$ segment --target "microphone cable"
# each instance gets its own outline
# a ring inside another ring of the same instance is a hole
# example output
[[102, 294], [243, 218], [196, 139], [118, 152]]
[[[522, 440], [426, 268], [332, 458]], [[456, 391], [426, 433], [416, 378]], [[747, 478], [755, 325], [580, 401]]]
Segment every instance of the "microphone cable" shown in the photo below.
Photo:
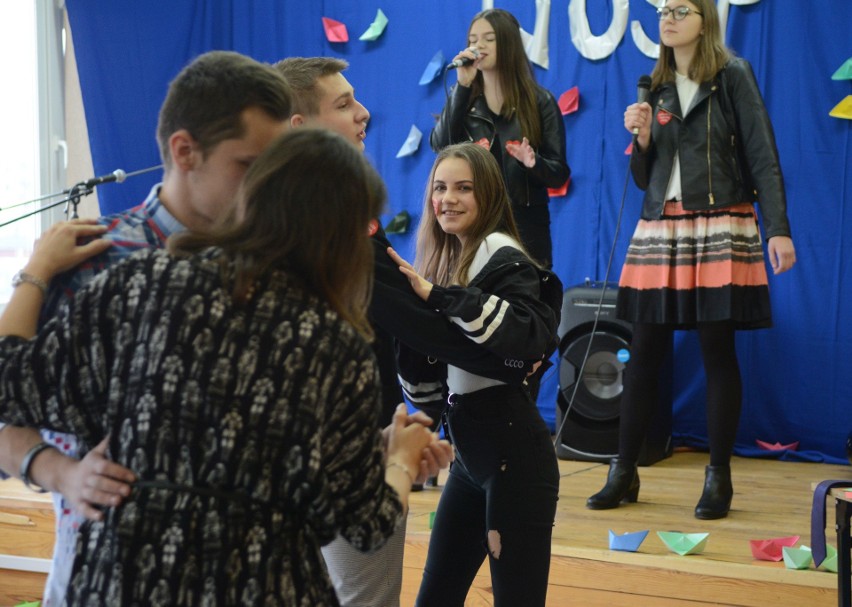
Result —
[[[599, 321], [604, 299], [606, 294], [609, 277], [622, 221], [630, 172], [628, 164], [628, 169], [625, 174], [624, 184], [612, 242], [606, 267], [600, 297], [596, 307], [594, 319], [587, 346], [576, 378], [574, 383], [572, 392], [560, 424], [554, 436], [554, 448], [560, 439], [560, 438], [571, 409], [574, 403], [580, 383], [583, 378], [584, 371], [589, 357]], [[632, 145], [636, 145], [636, 140], [634, 136]]]
[[[627, 188], [630, 172], [628, 162], [628, 169], [625, 174], [623, 190], [616, 223], [614, 236], [605, 272], [600, 298], [597, 305], [589, 341], [580, 366], [563, 418], [555, 435], [554, 446], [558, 442], [575, 400], [591, 350], [598, 324], [605, 296], [615, 250], [621, 226], [626, 197]], [[637, 102], [641, 104], [647, 101], [653, 79], [647, 75], [642, 75], [637, 84]], [[638, 128], [633, 130], [632, 145], [636, 147], [638, 139]], [[631, 157], [633, 151], [631, 147]]]
[[445, 107], [449, 106], [450, 100], [450, 91], [448, 85], [448, 74], [451, 70], [449, 64], [442, 69], [442, 82], [445, 95]]
[[[447, 85], [447, 74], [451, 71], [460, 67], [450, 63], [445, 66], [442, 70], [442, 81], [443, 87], [445, 94], [445, 106], [449, 104], [450, 96], [449, 89]], [[471, 47], [469, 50], [472, 50], [478, 59], [479, 51]], [[467, 64], [462, 65], [469, 65], [472, 61]]]

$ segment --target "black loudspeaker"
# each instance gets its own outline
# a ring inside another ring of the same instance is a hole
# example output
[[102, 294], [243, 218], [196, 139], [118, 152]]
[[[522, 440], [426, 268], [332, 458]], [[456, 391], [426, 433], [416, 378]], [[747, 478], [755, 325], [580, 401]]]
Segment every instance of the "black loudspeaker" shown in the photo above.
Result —
[[[563, 459], [605, 462], [618, 455], [618, 440], [624, 367], [629, 362], [632, 325], [615, 317], [618, 283], [608, 283], [604, 291], [602, 283], [588, 282], [568, 289], [564, 293], [561, 323], [558, 332], [560, 340], [559, 383], [556, 412], [557, 429], [562, 426], [556, 445], [557, 455]], [[652, 420], [638, 461], [639, 465], [650, 465], [671, 455], [672, 401], [672, 359], [671, 349], [661, 372], [659, 388], [659, 405]], [[579, 382], [578, 377], [591, 339], [592, 345]], [[599, 318], [592, 340], [592, 331], [596, 314]]]

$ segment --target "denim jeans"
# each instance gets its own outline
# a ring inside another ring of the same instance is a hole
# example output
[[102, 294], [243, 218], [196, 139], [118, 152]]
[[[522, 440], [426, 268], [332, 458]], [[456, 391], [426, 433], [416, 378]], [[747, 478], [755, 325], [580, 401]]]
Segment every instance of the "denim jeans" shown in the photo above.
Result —
[[451, 395], [444, 415], [445, 433], [455, 445], [456, 456], [437, 508], [422, 582], [416, 604], [420, 607], [461, 607], [474, 578], [486, 556], [489, 560], [496, 607], [521, 605], [532, 607], [545, 605], [551, 553], [550, 549], [559, 485], [558, 465], [549, 430], [525, 390], [521, 387], [497, 386], [465, 395]]

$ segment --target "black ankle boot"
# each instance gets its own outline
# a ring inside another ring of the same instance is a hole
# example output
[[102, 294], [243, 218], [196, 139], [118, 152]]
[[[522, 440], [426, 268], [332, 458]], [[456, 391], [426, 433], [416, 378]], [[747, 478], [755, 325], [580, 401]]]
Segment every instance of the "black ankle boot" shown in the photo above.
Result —
[[705, 481], [702, 495], [695, 509], [695, 517], [704, 520], [712, 520], [726, 517], [730, 509], [733, 493], [730, 465], [714, 466], [708, 465], [705, 469]]
[[636, 463], [625, 461], [617, 458], [611, 460], [606, 484], [602, 490], [587, 499], [586, 507], [595, 510], [610, 509], [618, 507], [620, 503], [625, 502], [633, 503], [637, 501], [640, 484]]

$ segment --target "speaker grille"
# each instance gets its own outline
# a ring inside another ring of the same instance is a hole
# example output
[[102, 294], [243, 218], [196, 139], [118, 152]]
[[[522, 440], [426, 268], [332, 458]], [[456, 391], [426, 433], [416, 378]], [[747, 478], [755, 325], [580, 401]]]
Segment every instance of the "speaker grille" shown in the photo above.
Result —
[[[557, 398], [557, 427], [563, 427], [556, 445], [557, 455], [564, 459], [604, 462], [617, 455], [620, 414], [624, 370], [629, 362], [632, 326], [614, 317], [618, 286], [610, 282], [602, 296], [603, 284], [589, 283], [567, 289], [563, 297], [562, 321], [560, 328], [559, 392]], [[664, 366], [660, 380], [660, 400], [639, 458], [639, 465], [649, 465], [671, 455], [671, 354]], [[588, 358], [578, 383], [578, 377], [591, 339], [591, 347]], [[598, 323], [592, 340], [592, 331], [597, 314]]]
[[[597, 331], [592, 341], [590, 332], [582, 334], [565, 342], [559, 369], [560, 391], [566, 403], [571, 402], [573, 396], [573, 408], [576, 413], [596, 421], [606, 421], [618, 419], [620, 412], [620, 398], [623, 391], [623, 373], [630, 346], [628, 340], [611, 331]], [[575, 385], [591, 340], [591, 348], [579, 385]]]

